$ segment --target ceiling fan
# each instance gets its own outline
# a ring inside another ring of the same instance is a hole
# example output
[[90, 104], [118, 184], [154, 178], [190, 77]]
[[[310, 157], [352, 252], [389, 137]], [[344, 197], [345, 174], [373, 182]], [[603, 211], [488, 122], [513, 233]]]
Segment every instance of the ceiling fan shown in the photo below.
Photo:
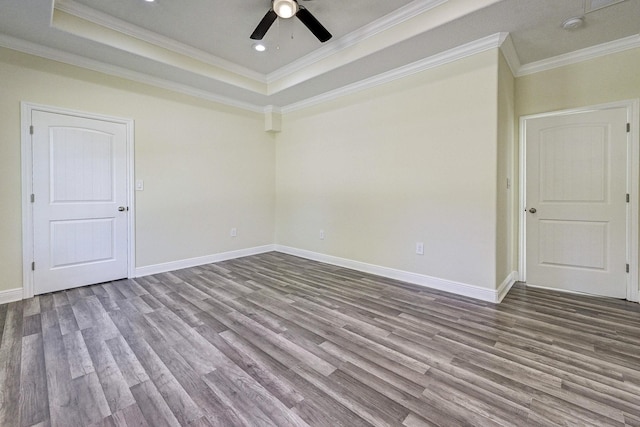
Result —
[[256, 40], [262, 40], [265, 35], [275, 20], [279, 17], [285, 19], [295, 16], [322, 42], [329, 40], [332, 36], [328, 31], [304, 6], [300, 6], [297, 0], [272, 0], [272, 6], [262, 19], [249, 38]]

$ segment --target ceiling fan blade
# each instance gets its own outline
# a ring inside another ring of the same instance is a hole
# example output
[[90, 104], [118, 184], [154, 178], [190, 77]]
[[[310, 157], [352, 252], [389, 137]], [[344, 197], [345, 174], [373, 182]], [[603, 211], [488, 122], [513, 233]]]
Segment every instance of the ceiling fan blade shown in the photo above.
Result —
[[260, 22], [254, 31], [249, 38], [256, 40], [262, 40], [265, 35], [277, 17], [277, 15], [273, 9], [270, 9], [265, 15]]
[[296, 15], [300, 20], [321, 42], [325, 42], [331, 38], [332, 36], [324, 26], [304, 7], [301, 6]]

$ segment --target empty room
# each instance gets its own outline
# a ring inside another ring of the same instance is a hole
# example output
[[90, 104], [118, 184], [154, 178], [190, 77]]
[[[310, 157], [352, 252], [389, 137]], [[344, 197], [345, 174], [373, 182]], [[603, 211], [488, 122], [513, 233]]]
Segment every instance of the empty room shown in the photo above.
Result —
[[640, 229], [640, 0], [155, 0], [0, 0], [0, 426], [226, 426], [640, 426], [640, 323], [638, 251]]

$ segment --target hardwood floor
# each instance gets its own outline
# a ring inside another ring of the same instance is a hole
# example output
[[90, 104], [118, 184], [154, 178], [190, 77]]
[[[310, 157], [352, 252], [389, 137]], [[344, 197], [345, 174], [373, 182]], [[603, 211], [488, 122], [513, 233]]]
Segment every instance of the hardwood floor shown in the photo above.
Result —
[[170, 273], [79, 288], [0, 306], [0, 426], [254, 426], [337, 426], [522, 425], [640, 426], [640, 308], [639, 304], [515, 287], [499, 306], [276, 253], [270, 253]]

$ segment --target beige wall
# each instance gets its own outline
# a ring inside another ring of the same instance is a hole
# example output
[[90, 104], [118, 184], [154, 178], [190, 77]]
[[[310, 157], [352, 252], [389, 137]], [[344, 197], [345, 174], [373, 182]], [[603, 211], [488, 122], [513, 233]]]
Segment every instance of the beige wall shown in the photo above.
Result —
[[[513, 187], [514, 165], [516, 161], [515, 134], [515, 80], [511, 71], [501, 52], [499, 58], [497, 80], [498, 78], [498, 149], [497, 190], [496, 257], [496, 285], [499, 286], [512, 272], [517, 270], [517, 249], [517, 224], [515, 220], [517, 216], [517, 187]], [[509, 188], [507, 188], [507, 180], [509, 180]]]
[[[0, 213], [4, 220], [0, 225], [0, 291], [21, 286], [21, 247], [19, 102], [24, 101], [135, 119], [136, 129], [136, 176], [145, 180], [145, 191], [137, 193], [137, 265], [144, 266], [274, 243], [493, 289], [517, 266], [517, 241], [517, 119], [524, 115], [640, 97], [640, 48], [514, 79], [496, 49], [283, 117], [283, 132], [274, 136], [263, 131], [263, 115], [246, 112], [78, 68], [2, 49], [0, 55]], [[415, 255], [415, 242], [425, 242], [425, 256]], [[238, 227], [239, 237], [230, 239], [229, 228]], [[512, 178], [511, 190], [506, 190], [506, 177]], [[318, 239], [321, 228], [326, 234], [325, 240]]]
[[[24, 101], [108, 115], [135, 119], [135, 164], [137, 177], [145, 180], [145, 190], [136, 194], [136, 212], [137, 266], [145, 266], [274, 243], [275, 175], [274, 168], [275, 150], [273, 137], [264, 132], [264, 116], [223, 106], [155, 88], [0, 48], [0, 218], [0, 291], [22, 287], [20, 118], [20, 101]], [[238, 227], [238, 237], [233, 239], [228, 235], [231, 227]]]
[[[495, 49], [394, 82], [283, 117], [283, 132], [277, 136], [277, 244], [493, 289], [496, 285], [496, 250], [497, 92], [498, 53]], [[425, 255], [415, 255], [415, 243], [424, 241]], [[318, 239], [321, 228], [326, 232], [325, 240]]]
[[516, 79], [516, 115], [519, 116], [593, 105], [617, 101], [640, 98], [640, 48], [627, 50], [622, 52], [530, 75], [520, 77]]

